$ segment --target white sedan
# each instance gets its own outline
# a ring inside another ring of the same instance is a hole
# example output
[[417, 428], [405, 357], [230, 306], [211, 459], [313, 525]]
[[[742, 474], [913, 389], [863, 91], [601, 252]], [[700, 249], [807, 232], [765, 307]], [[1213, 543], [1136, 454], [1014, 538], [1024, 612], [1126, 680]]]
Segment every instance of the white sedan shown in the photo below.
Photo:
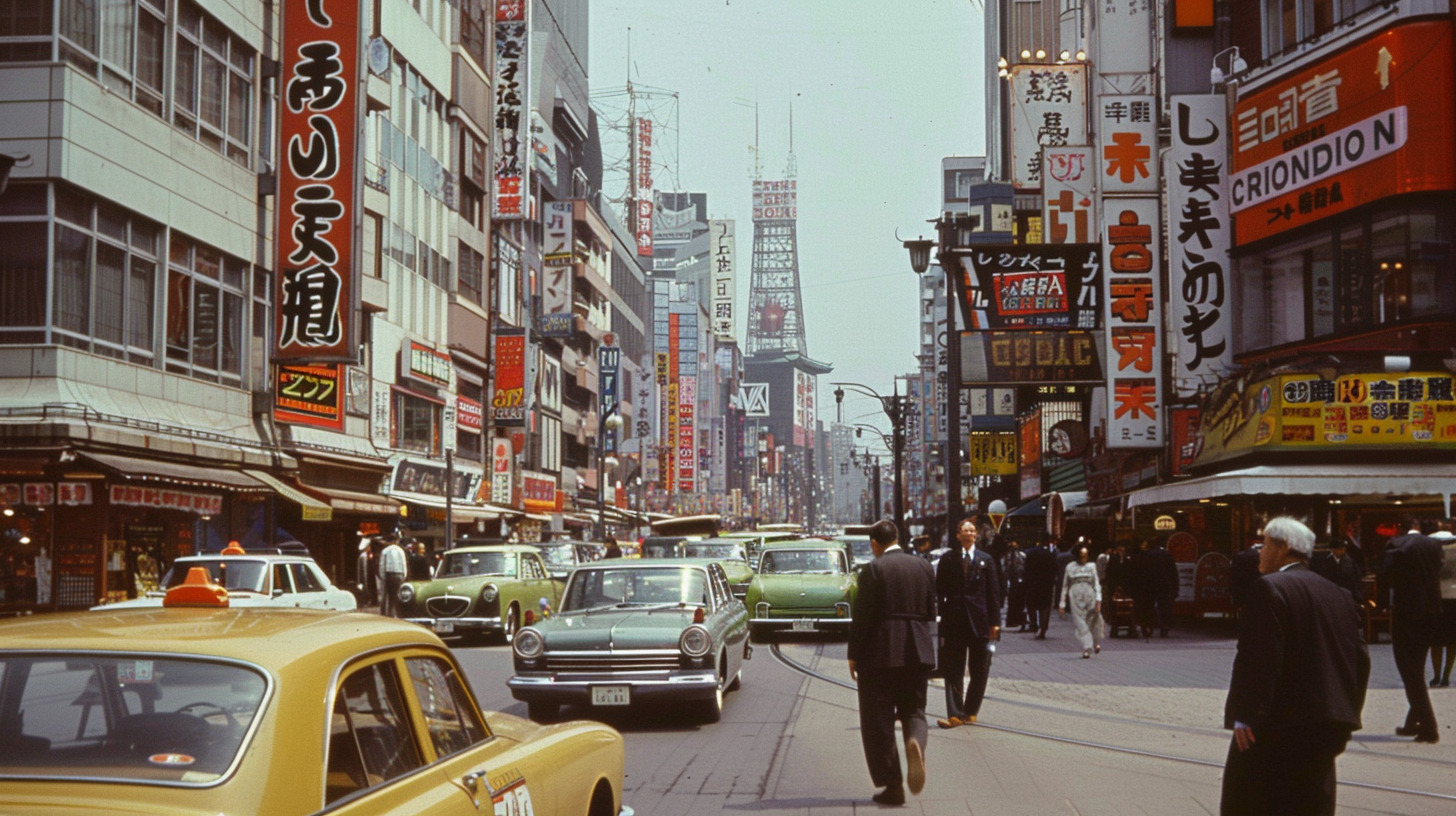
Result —
[[358, 604], [353, 594], [334, 586], [311, 558], [294, 555], [254, 554], [208, 554], [178, 558], [163, 578], [161, 590], [150, 593], [145, 597], [93, 607], [93, 611], [107, 611], [130, 608], [161, 607], [166, 590], [183, 583], [192, 567], [207, 569], [212, 581], [228, 590], [231, 607], [305, 608], [355, 612]]

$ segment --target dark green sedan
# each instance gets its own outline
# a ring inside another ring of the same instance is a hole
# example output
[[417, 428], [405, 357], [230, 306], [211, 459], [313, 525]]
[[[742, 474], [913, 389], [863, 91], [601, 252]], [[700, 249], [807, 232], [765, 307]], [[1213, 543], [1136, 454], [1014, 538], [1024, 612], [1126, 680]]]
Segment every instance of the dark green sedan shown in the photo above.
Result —
[[541, 722], [554, 718], [562, 705], [586, 705], [603, 708], [678, 702], [690, 704], [701, 721], [716, 722], [721, 716], [724, 692], [738, 688], [743, 661], [750, 657], [747, 610], [733, 595], [721, 565], [704, 559], [634, 560], [611, 559], [580, 566], [571, 574], [557, 615], [520, 630], [513, 642], [515, 674], [507, 683], [514, 697], [527, 703], [529, 717]]
[[857, 575], [850, 570], [848, 550], [839, 542], [802, 540], [767, 546], [761, 554], [757, 571], [750, 584], [744, 603], [751, 612], [751, 631], [756, 641], [775, 631], [848, 633], [852, 607], [857, 587]]

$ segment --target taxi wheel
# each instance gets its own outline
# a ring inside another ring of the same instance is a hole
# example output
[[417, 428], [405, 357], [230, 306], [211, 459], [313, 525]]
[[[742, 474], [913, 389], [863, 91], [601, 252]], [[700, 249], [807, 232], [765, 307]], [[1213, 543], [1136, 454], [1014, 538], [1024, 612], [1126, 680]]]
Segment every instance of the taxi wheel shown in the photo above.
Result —
[[545, 724], [554, 720], [559, 712], [559, 704], [540, 702], [528, 702], [527, 706], [528, 710], [528, 717], [535, 722]]
[[519, 609], [514, 603], [509, 607], [503, 630], [504, 640], [506, 644], [512, 644], [514, 640], [515, 635], [519, 628], [519, 624], [520, 614]]

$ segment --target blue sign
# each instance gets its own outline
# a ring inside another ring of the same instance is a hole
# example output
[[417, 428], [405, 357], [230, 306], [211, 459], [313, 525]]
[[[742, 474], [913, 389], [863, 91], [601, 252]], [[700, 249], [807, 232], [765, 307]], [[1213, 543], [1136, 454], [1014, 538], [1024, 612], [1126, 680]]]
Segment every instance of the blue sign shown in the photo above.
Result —
[[576, 315], [572, 313], [554, 313], [552, 314], [544, 314], [539, 317], [539, 332], [542, 336], [551, 337], [569, 337], [574, 334], [576, 325]]
[[[599, 417], [604, 421], [619, 410], [618, 399], [618, 386], [621, 352], [619, 346], [599, 346]], [[604, 452], [614, 454], [617, 450], [616, 434], [608, 431], [604, 423], [599, 432], [603, 435]]]

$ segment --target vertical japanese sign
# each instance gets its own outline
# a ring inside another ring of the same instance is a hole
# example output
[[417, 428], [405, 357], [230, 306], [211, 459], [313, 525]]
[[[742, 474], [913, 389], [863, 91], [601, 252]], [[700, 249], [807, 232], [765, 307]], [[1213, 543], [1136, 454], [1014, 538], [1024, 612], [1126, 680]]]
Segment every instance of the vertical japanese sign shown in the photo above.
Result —
[[697, 376], [680, 376], [679, 380], [678, 395], [678, 448], [676, 456], [680, 492], [691, 493], [696, 490], [697, 462], [697, 452], [695, 418], [695, 411], [697, 395]]
[[637, 151], [633, 173], [636, 207], [636, 237], [639, 256], [651, 257], [654, 253], [653, 230], [654, 200], [652, 160], [653, 132], [653, 121], [645, 117], [636, 120], [637, 137], [636, 141]]
[[314, 0], [285, 8], [280, 67], [283, 86], [280, 115], [280, 160], [278, 173], [277, 308], [274, 355], [277, 360], [355, 362], [356, 250], [356, 217], [358, 213], [357, 146], [360, 129], [360, 10], [358, 0]]
[[712, 324], [714, 334], [721, 339], [730, 340], [734, 339], [734, 325], [736, 241], [734, 220], [712, 220], [710, 225], [712, 288]]
[[1096, 102], [1099, 114], [1098, 147], [1098, 186], [1103, 195], [1155, 193], [1159, 191], [1159, 168], [1157, 130], [1157, 97], [1149, 95], [1102, 95]]
[[1044, 242], [1050, 244], [1082, 243], [1096, 243], [1097, 224], [1095, 200], [1097, 179], [1093, 148], [1085, 146], [1061, 146], [1043, 148], [1043, 210]]
[[1029, 500], [1041, 495], [1042, 470], [1041, 466], [1043, 441], [1041, 409], [1037, 407], [1021, 423], [1019, 429], [1020, 439], [1019, 492], [1021, 500]]
[[[604, 420], [619, 411], [618, 397], [621, 351], [619, 347], [602, 345], [598, 351], [599, 377], [599, 417]], [[604, 453], [613, 454], [617, 452], [617, 441], [616, 434], [606, 428], [604, 423], [599, 431], [603, 436]]]
[[574, 246], [573, 203], [569, 201], [547, 203], [543, 210], [543, 225], [544, 243], [543, 250], [542, 315], [571, 313]]
[[525, 362], [526, 338], [524, 329], [502, 328], [496, 330], [495, 345], [495, 385], [491, 408], [491, 414], [494, 424], [499, 427], [523, 427], [525, 418]]
[[662, 465], [664, 476], [664, 486], [669, 493], [674, 492], [677, 481], [676, 464], [679, 441], [679, 365], [680, 361], [679, 352], [680, 339], [679, 334], [680, 314], [673, 313], [668, 315], [668, 351], [665, 401], [667, 434]]
[[803, 447], [811, 446], [816, 418], [815, 407], [815, 392], [817, 385], [817, 379], [814, 375], [796, 369], [794, 373], [795, 386], [793, 408], [794, 408], [793, 445]]
[[495, 159], [494, 174], [493, 217], [498, 220], [513, 220], [526, 218], [525, 197], [529, 189], [528, 120], [525, 114], [528, 97], [528, 65], [527, 52], [530, 3], [525, 0], [497, 0], [495, 14], [495, 120], [493, 152]]
[[503, 438], [494, 438], [491, 442], [491, 459], [490, 502], [505, 506], [511, 506], [512, 502], [513, 483], [512, 446], [510, 440]]
[[1042, 185], [1042, 148], [1084, 143], [1086, 139], [1086, 90], [1085, 67], [1081, 65], [1019, 65], [1011, 67], [1011, 140], [1012, 184], [1015, 189], [1039, 189]]
[[1230, 331], [1229, 301], [1231, 228], [1227, 190], [1227, 102], [1223, 95], [1172, 96], [1172, 142], [1170, 155], [1168, 203], [1171, 329], [1176, 332], [1178, 353], [1172, 380], [1179, 396], [1193, 396], [1204, 385], [1211, 386], [1234, 366]]
[[1161, 446], [1161, 303], [1159, 263], [1160, 201], [1156, 196], [1102, 200], [1106, 225], [1102, 238], [1108, 287], [1104, 324], [1106, 329], [1108, 386], [1108, 423], [1107, 444], [1109, 448], [1156, 448]]

